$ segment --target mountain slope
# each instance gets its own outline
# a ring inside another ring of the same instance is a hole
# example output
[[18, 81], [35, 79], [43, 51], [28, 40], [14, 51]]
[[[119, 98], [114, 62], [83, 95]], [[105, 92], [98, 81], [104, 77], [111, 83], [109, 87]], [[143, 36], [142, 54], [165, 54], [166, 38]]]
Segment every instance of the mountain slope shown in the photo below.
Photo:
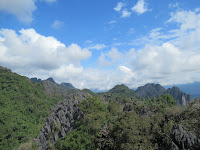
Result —
[[12, 72], [6, 68], [0, 67], [0, 134], [0, 149], [5, 150], [10, 150], [18, 147], [22, 143], [26, 142], [38, 134], [52, 107], [62, 99], [55, 97], [54, 98], [50, 97], [43, 91], [44, 87], [41, 83], [35, 83], [26, 77], [24, 77]]

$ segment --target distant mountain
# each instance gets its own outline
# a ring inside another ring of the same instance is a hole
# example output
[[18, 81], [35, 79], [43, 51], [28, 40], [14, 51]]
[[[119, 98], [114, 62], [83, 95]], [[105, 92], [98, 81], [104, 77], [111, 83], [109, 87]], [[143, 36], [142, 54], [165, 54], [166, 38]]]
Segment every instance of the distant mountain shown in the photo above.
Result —
[[70, 83], [61, 83], [60, 85], [63, 87], [71, 89], [77, 89]]
[[49, 78], [46, 80], [44, 80], [41, 82], [44, 87], [44, 91], [48, 94], [46, 95], [53, 96], [61, 96], [63, 98], [67, 96], [67, 95], [75, 92], [79, 90], [75, 88], [74, 88], [72, 84], [59, 84], [55, 82], [53, 78]]
[[174, 88], [168, 88], [166, 92], [168, 94], [169, 94], [175, 99], [179, 101], [178, 103], [182, 105], [186, 105], [186, 103], [192, 100], [192, 96], [188, 94], [184, 93], [177, 87], [172, 87]]
[[43, 81], [42, 80], [35, 77], [30, 79], [32, 80], [32, 81], [36, 83]]
[[171, 87], [176, 86], [180, 88], [181, 90], [182, 91], [191, 95], [192, 95], [193, 98], [200, 97], [200, 82], [194, 82], [192, 83], [182, 84], [178, 84], [174, 85], [164, 86], [166, 88], [173, 88]]
[[150, 97], [148, 98], [158, 97], [163, 94], [165, 94], [166, 90], [166, 89], [159, 84], [149, 83], [143, 86], [138, 87], [136, 91], [136, 93], [139, 97], [143, 98]]
[[47, 81], [49, 81], [53, 83], [56, 83], [52, 77], [48, 78]]
[[184, 93], [177, 87], [170, 88], [166, 90], [166, 89], [159, 84], [149, 83], [143, 86], [138, 87], [138, 90], [137, 88], [136, 93], [139, 97], [144, 98], [148, 97], [152, 98], [154, 97], [158, 98], [160, 96], [164, 94], [170, 94], [173, 98], [177, 100], [177, 104], [178, 103], [182, 105], [184, 105], [188, 102], [192, 100], [192, 96], [188, 94]]
[[77, 89], [70, 83], [61, 83], [59, 86], [59, 84], [55, 82], [55, 80], [51, 77], [45, 80], [43, 80], [39, 79], [35, 77], [30, 79], [32, 80], [32, 81], [36, 83], [42, 82], [41, 83], [43, 84], [45, 92], [49, 95], [51, 96], [54, 95], [58, 95], [63, 97], [64, 95], [64, 97], [70, 93], [72, 93], [79, 89]]
[[134, 91], [123, 84], [119, 85], [117, 85], [108, 91], [107, 92], [103, 92], [97, 93], [98, 95], [102, 96], [103, 101], [109, 101], [113, 100], [118, 101], [121, 103], [124, 103], [123, 100], [130, 101], [132, 101], [133, 97], [134, 99], [138, 98], [135, 92], [136, 91]]
[[107, 92], [105, 93], [109, 93], [115, 95], [124, 96], [128, 97], [127, 96], [131, 97], [134, 96], [132, 97], [136, 96], [135, 92], [134, 91], [130, 89], [126, 86], [123, 84], [119, 85], [117, 85], [113, 88], [111, 89]]

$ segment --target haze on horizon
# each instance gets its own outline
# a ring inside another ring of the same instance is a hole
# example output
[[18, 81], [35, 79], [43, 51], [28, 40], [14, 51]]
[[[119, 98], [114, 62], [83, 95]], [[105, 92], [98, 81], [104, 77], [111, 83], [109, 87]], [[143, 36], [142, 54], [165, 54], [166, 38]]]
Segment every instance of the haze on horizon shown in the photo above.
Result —
[[115, 84], [125, 84], [131, 88], [134, 88], [147, 83], [158, 83], [165, 85], [191, 83], [195, 81], [200, 81], [200, 0], [168, 0], [164, 1], [156, 0], [87, 0], [83, 1], [73, 0], [0, 0], [0, 65], [8, 68], [22, 75], [44, 79], [52, 76], [57, 83], [66, 82], [72, 83], [76, 87], [81, 89], [84, 88], [103, 90], [111, 89]]

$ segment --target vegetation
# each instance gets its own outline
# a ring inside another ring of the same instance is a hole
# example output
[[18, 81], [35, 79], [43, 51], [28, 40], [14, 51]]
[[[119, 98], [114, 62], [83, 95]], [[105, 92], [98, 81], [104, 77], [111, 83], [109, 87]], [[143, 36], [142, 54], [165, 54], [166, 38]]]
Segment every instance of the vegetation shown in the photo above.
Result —
[[[81, 103], [80, 107], [84, 114], [84, 116], [81, 120], [77, 121], [78, 128], [72, 132], [67, 135], [65, 140], [61, 140], [55, 145], [55, 149], [64, 150], [72, 149], [76, 148], [85, 149], [118, 149], [122, 150], [149, 149], [167, 149], [170, 143], [170, 131], [175, 122], [175, 114], [168, 114], [169, 109], [177, 107], [175, 101], [171, 96], [167, 95], [162, 95], [161, 97], [152, 99], [147, 101], [133, 101], [130, 111], [123, 110], [125, 104], [122, 104], [117, 101], [113, 100], [109, 103], [104, 103], [97, 97], [89, 98]], [[149, 111], [148, 116], [146, 112], [141, 113], [141, 110]], [[93, 143], [88, 146], [86, 145], [89, 143]], [[81, 140], [87, 141], [82, 143]], [[87, 137], [87, 140], [84, 138]]]
[[50, 112], [50, 109], [61, 99], [57, 98], [52, 98], [47, 96], [43, 91], [43, 85], [34, 83], [27, 78], [18, 75], [5, 68], [1, 67], [0, 70], [0, 134], [0, 149], [4, 150], [8, 149], [9, 150], [16, 148], [22, 143], [28, 142], [28, 141], [37, 136], [46, 119]]
[[[84, 115], [83, 117], [76, 121], [77, 128], [69, 132], [64, 139], [59, 139], [55, 145], [51, 145], [51, 150], [86, 150], [98, 150], [102, 149], [107, 150], [111, 149], [114, 150], [152, 150], [150, 149], [168, 150], [172, 140], [170, 135], [172, 127], [177, 124], [181, 124], [188, 130], [196, 134], [199, 139], [200, 137], [200, 133], [199, 129], [200, 123], [200, 99], [197, 99], [186, 107], [182, 108], [176, 104], [176, 100], [169, 95], [162, 95], [157, 98], [138, 99], [134, 92], [123, 85], [120, 85], [105, 93], [96, 94], [87, 89], [81, 90], [87, 94], [88, 98], [83, 101], [78, 105]], [[46, 119], [50, 112], [50, 109], [66, 95], [66, 89], [62, 89], [57, 85], [53, 85], [49, 82], [43, 83], [44, 82], [35, 83], [25, 77], [16, 74], [7, 69], [0, 67], [0, 145], [0, 149], [5, 150], [16, 149], [20, 146], [21, 149], [37, 149], [37, 145], [32, 140], [37, 136]], [[59, 126], [56, 122], [54, 124], [56, 132], [60, 130]]]

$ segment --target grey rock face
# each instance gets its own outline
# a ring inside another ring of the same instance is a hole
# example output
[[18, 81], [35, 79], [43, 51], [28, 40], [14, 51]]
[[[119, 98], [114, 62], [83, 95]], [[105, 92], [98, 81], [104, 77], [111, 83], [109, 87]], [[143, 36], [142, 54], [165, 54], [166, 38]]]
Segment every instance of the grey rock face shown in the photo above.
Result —
[[184, 129], [185, 128], [181, 125], [175, 125], [172, 130], [171, 136], [172, 140], [172, 142], [170, 150], [199, 150], [200, 148], [200, 140], [192, 133]]
[[178, 103], [182, 105], [186, 105], [186, 103], [192, 100], [192, 96], [188, 94], [184, 93], [177, 87], [175, 87], [167, 89], [166, 93], [171, 95], [174, 99], [178, 100]]
[[85, 94], [81, 92], [76, 92], [78, 93], [69, 96], [61, 102], [56, 105], [51, 111], [51, 112], [39, 134], [36, 140], [34, 141], [36, 142], [38, 146], [38, 150], [44, 150], [49, 149], [51, 145], [54, 145], [56, 141], [60, 138], [64, 138], [68, 132], [76, 127], [75, 121], [81, 117], [83, 115], [78, 107], [78, 104], [86, 98], [86, 96]]

